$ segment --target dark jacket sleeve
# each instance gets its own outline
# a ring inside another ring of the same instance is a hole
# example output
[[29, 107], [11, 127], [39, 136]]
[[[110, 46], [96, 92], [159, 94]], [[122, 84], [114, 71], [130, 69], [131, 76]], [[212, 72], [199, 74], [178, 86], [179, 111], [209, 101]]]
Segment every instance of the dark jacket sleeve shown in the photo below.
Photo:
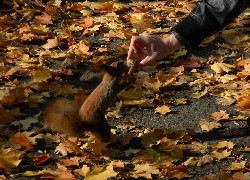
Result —
[[171, 31], [180, 42], [187, 48], [196, 48], [205, 38], [210, 36], [217, 32], [231, 22], [250, 5], [250, 0], [203, 0], [191, 13], [180, 22], [171, 29]]

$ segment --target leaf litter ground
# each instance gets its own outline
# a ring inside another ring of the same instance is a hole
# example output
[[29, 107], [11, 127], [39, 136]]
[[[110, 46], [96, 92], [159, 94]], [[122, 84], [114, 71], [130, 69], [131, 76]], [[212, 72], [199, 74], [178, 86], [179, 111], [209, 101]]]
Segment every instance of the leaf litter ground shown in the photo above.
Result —
[[59, 134], [43, 131], [43, 111], [49, 102], [62, 97], [71, 98], [82, 93], [89, 94], [100, 81], [100, 75], [92, 69], [92, 66], [117, 60], [125, 60], [131, 36], [145, 33], [159, 35], [168, 35], [171, 26], [178, 22], [197, 5], [197, 1], [167, 1], [147, 2], [139, 1], [127, 3], [121, 2], [80, 2], [51, 0], [46, 2], [36, 1], [3, 1], [1, 6], [0, 57], [1, 62], [0, 69], [1, 86], [0, 105], [1, 134], [0, 143], [0, 178], [23, 179], [45, 178], [50, 179], [113, 179], [246, 179], [250, 179], [249, 162], [250, 142], [248, 120], [250, 104], [249, 97], [249, 11], [245, 12], [223, 31], [205, 40], [200, 48], [194, 51], [183, 49], [172, 54], [167, 58], [135, 74], [136, 81], [120, 93], [116, 105], [106, 113], [112, 128], [112, 139], [110, 144], [101, 143], [95, 136], [87, 133], [80, 139], [65, 137]]

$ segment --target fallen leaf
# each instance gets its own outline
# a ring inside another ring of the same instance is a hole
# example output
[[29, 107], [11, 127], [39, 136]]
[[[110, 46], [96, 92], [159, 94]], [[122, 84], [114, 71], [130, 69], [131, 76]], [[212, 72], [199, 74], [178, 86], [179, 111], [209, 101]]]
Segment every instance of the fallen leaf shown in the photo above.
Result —
[[171, 112], [170, 107], [165, 105], [161, 106], [158, 106], [155, 110], [156, 113], [160, 113], [161, 115], [165, 115], [170, 112]]
[[42, 153], [44, 154], [41, 154], [37, 156], [32, 156], [32, 160], [34, 165], [37, 166], [42, 164], [48, 160], [49, 158], [50, 160], [50, 155], [46, 153]]
[[235, 67], [232, 65], [225, 63], [213, 63], [215, 64], [211, 65], [211, 69], [215, 71], [215, 72], [219, 74], [220, 73], [226, 72], [227, 73], [232, 71]]
[[45, 43], [42, 47], [46, 49], [50, 49], [60, 46], [61, 42], [60, 44], [60, 39], [57, 37], [53, 38], [55, 39], [48, 39], [46, 45]]
[[219, 160], [226, 158], [231, 155], [231, 151], [229, 151], [226, 149], [227, 150], [217, 151], [212, 151], [212, 153], [213, 157], [217, 158]]
[[246, 161], [242, 161], [240, 162], [232, 162], [231, 164], [227, 169], [231, 171], [235, 171], [244, 170], [246, 169]]
[[216, 122], [210, 122], [206, 120], [204, 120], [204, 119], [200, 121], [200, 124], [202, 131], [210, 131], [214, 129], [222, 127], [222, 125], [220, 123]]
[[250, 96], [244, 96], [240, 98], [239, 99], [236, 105], [240, 108], [243, 109], [250, 109]]
[[107, 166], [105, 170], [98, 173], [95, 173], [94, 170], [89, 173], [87, 173], [85, 178], [83, 179], [88, 180], [104, 179], [110, 179], [108, 178], [116, 177], [118, 173], [113, 170], [113, 167], [111, 163], [109, 166]]
[[10, 138], [10, 140], [18, 144], [22, 147], [25, 148], [25, 151], [28, 151], [32, 149], [33, 148], [31, 144], [27, 138], [20, 132], [17, 133], [13, 136]]
[[25, 151], [14, 150], [10, 148], [2, 150], [0, 152], [0, 168], [5, 169], [7, 171], [11, 171], [11, 169], [18, 166], [22, 160], [21, 161], [21, 156], [24, 152]]
[[43, 13], [43, 14], [39, 16], [35, 16], [36, 21], [41, 24], [50, 25], [48, 24], [53, 24], [52, 19], [52, 17], [48, 14], [44, 12]]
[[229, 114], [226, 114], [228, 113], [224, 110], [220, 110], [219, 112], [214, 112], [211, 114], [211, 118], [217, 121], [226, 120], [230, 119], [229, 118]]

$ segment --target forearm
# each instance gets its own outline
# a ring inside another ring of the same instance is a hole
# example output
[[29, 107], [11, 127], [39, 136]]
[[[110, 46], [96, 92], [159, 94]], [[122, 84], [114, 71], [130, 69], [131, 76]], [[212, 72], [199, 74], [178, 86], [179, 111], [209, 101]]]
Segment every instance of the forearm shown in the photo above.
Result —
[[249, 6], [250, 0], [203, 0], [188, 16], [170, 30], [175, 36], [185, 47], [190, 48], [194, 48], [198, 46], [205, 38], [217, 32], [231, 22], [242, 12]]

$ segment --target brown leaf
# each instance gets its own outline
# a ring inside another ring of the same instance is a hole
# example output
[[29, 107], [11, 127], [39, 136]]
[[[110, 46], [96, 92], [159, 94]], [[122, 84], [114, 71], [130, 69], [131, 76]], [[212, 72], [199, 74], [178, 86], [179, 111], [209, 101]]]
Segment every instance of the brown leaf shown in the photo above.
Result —
[[0, 124], [5, 124], [10, 123], [16, 120], [16, 118], [14, 114], [12, 112], [8, 111], [5, 110], [4, 107], [0, 106]]
[[198, 166], [202, 166], [208, 163], [209, 163], [213, 162], [213, 158], [214, 160], [213, 156], [207, 154], [205, 155], [198, 160], [197, 165]]
[[204, 119], [200, 121], [200, 125], [202, 130], [205, 131], [210, 131], [214, 129], [219, 128], [222, 126], [220, 123], [216, 122], [210, 122], [206, 120], [205, 121]]
[[44, 12], [43, 13], [43, 14], [39, 16], [35, 16], [35, 18], [38, 23], [48, 25], [49, 24], [53, 24], [52, 19], [50, 15]]
[[221, 150], [223, 151], [213, 151], [212, 153], [213, 157], [214, 157], [220, 160], [226, 158], [231, 155], [231, 151], [225, 150]]
[[227, 114], [225, 110], [221, 110], [218, 112], [213, 112], [211, 115], [212, 118], [217, 121], [226, 120], [230, 119], [229, 118], [229, 114]]
[[58, 37], [53, 38], [55, 39], [48, 39], [46, 44], [42, 46], [42, 47], [46, 49], [50, 49], [54, 48], [58, 46], [60, 46], [60, 41]]
[[235, 171], [239, 170], [243, 170], [246, 169], [246, 161], [243, 161], [239, 162], [232, 162], [232, 163], [228, 168], [228, 170]]
[[165, 115], [170, 112], [171, 112], [170, 107], [165, 105], [161, 106], [158, 106], [155, 110], [156, 113], [160, 113], [161, 115]]
[[0, 167], [1, 169], [5, 169], [7, 171], [11, 171], [11, 169], [18, 166], [21, 161], [21, 155], [25, 152], [23, 151], [14, 150], [10, 148], [7, 149], [1, 150], [0, 153]]
[[239, 108], [244, 109], [250, 109], [250, 96], [244, 96], [239, 99], [237, 104], [236, 104]]
[[18, 144], [22, 147], [25, 148], [25, 151], [28, 151], [32, 149], [33, 148], [31, 144], [27, 138], [20, 132], [17, 133], [13, 136], [12, 136], [10, 140]]
[[95, 20], [91, 17], [86, 17], [88, 18], [83, 19], [83, 24], [80, 25], [84, 27], [84, 28], [88, 28], [92, 26], [94, 21]]
[[49, 158], [50, 160], [50, 155], [46, 153], [42, 153], [44, 154], [41, 154], [37, 156], [33, 156], [32, 159], [34, 165], [37, 166], [42, 164], [48, 160]]

